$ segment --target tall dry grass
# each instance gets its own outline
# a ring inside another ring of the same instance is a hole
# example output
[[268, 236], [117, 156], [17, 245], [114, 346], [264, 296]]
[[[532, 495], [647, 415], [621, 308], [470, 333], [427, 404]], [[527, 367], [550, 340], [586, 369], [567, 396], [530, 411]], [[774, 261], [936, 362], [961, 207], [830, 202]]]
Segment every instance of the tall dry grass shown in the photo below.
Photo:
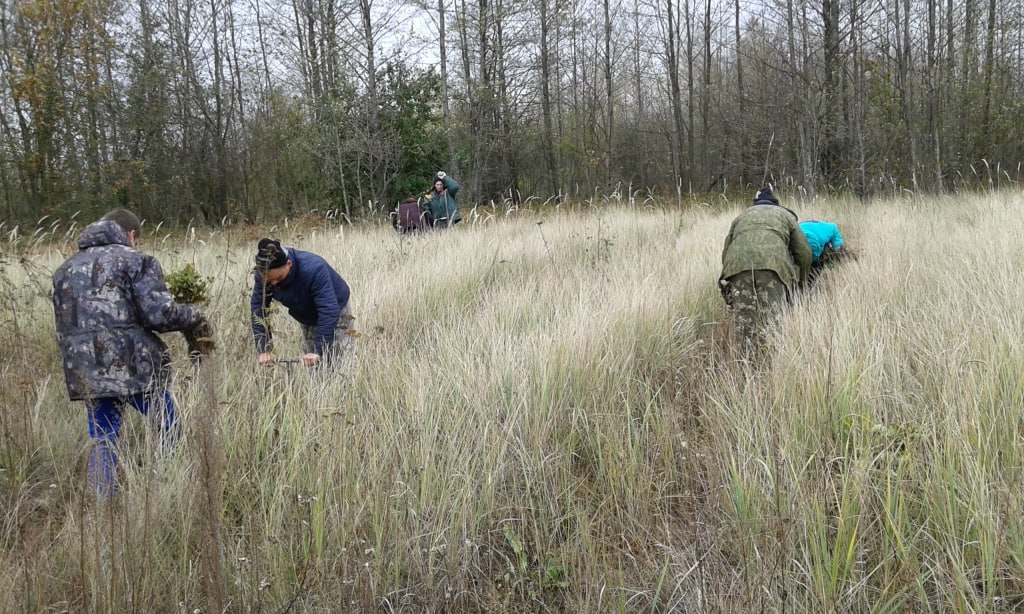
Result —
[[[47, 276], [69, 250], [69, 241], [16, 241], [4, 263], [0, 340], [5, 345], [0, 432], [0, 609], [7, 611], [565, 611], [569, 612], [796, 611], [1011, 611], [1021, 605], [1024, 545], [1020, 519], [1023, 290], [1014, 278], [1023, 248], [1020, 194], [955, 199], [917, 199], [872, 203], [824, 202], [800, 214], [836, 220], [861, 257], [834, 270], [780, 322], [769, 363], [751, 366], [735, 358], [716, 285], [722, 239], [738, 207], [671, 210], [614, 208], [479, 218], [451, 232], [404, 239], [385, 228], [283, 227], [272, 233], [330, 259], [352, 286], [359, 346], [340, 371], [312, 379], [303, 368], [257, 369], [248, 326], [248, 283], [254, 238], [231, 231], [145, 239], [168, 271], [191, 261], [215, 282], [207, 310], [218, 332], [219, 353], [199, 371], [181, 361], [174, 386], [187, 436], [174, 455], [159, 455], [143, 421], [133, 417], [125, 427], [122, 495], [110, 505], [94, 501], [83, 486], [87, 441], [83, 408], [66, 400], [53, 335]], [[284, 314], [275, 316], [280, 356], [299, 354], [298, 328]]]

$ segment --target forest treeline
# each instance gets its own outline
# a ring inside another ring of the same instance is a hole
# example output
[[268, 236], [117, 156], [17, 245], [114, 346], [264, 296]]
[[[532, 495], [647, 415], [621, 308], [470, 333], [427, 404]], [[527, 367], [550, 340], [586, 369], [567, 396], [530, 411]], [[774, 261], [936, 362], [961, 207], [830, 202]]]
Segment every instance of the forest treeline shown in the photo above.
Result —
[[1024, 129], [1024, 2], [1012, 0], [463, 0], [13, 0], [0, 5], [0, 206], [10, 222], [129, 206], [145, 217], [173, 221], [257, 220], [316, 211], [361, 218], [388, 210], [398, 199], [426, 189], [436, 170], [446, 170], [463, 184], [462, 202], [574, 199], [625, 191], [645, 197], [751, 189], [764, 181], [785, 182], [804, 193], [847, 191], [864, 196], [894, 190], [945, 192], [1019, 181]]

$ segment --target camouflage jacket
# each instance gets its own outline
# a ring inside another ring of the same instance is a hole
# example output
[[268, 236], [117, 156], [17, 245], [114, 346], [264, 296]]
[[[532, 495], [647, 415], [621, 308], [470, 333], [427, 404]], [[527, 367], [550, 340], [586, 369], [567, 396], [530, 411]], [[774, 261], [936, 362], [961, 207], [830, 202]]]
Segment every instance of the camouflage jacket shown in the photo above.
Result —
[[777, 273], [789, 292], [794, 292], [797, 284], [806, 280], [812, 260], [811, 249], [803, 232], [797, 222], [796, 215], [784, 207], [768, 204], [756, 204], [749, 207], [734, 220], [725, 241], [722, 257], [723, 268], [721, 278], [727, 278], [743, 271], [758, 270], [771, 270]]
[[90, 224], [78, 238], [79, 251], [63, 263], [53, 274], [53, 302], [57, 335], [69, 395], [72, 400], [125, 396], [147, 391], [166, 384], [169, 359], [168, 348], [155, 332], [182, 331], [192, 329], [202, 321], [202, 315], [196, 307], [176, 303], [167, 288], [162, 270], [155, 258], [132, 249], [128, 236], [114, 221], [102, 221]]

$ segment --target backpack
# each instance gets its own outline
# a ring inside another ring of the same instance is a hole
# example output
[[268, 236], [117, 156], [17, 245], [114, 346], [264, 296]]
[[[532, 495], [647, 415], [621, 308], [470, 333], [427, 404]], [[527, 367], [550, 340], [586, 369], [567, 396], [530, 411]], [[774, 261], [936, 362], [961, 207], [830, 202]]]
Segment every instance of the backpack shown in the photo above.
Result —
[[407, 199], [400, 203], [397, 210], [392, 213], [392, 224], [397, 231], [404, 234], [428, 229], [430, 225], [429, 213], [424, 211], [416, 199]]

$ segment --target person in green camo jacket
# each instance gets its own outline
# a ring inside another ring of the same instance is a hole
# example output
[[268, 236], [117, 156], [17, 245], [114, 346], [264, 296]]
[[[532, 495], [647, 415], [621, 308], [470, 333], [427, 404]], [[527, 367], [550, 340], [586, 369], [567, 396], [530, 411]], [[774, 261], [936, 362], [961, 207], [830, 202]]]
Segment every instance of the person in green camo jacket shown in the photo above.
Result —
[[727, 306], [734, 315], [738, 332], [746, 344], [763, 346], [765, 325], [786, 306], [791, 303], [800, 285], [806, 281], [812, 262], [812, 251], [793, 211], [780, 205], [769, 186], [758, 191], [751, 205], [732, 222], [722, 253], [722, 270], [719, 280], [720, 289]]

